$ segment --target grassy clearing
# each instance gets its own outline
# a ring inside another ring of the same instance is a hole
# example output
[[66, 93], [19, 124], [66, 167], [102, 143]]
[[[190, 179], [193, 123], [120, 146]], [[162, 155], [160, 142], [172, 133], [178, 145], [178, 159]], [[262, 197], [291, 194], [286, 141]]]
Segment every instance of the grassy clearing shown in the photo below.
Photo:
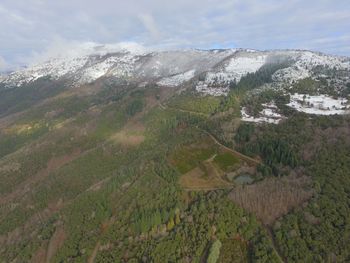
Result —
[[188, 172], [181, 176], [179, 182], [181, 186], [185, 189], [196, 190], [208, 190], [226, 188], [228, 188], [232, 185], [225, 181], [219, 176], [220, 172], [216, 170], [215, 166], [210, 162], [206, 162], [199, 167], [197, 167]]
[[194, 96], [190, 94], [182, 94], [169, 101], [168, 107], [175, 108], [183, 110], [190, 111], [207, 114], [210, 114], [214, 112], [219, 108], [220, 104], [220, 98], [211, 96], [197, 96], [199, 95]]
[[249, 262], [248, 257], [248, 250], [247, 245], [243, 240], [237, 239], [227, 239], [222, 242], [222, 245], [220, 251], [220, 255], [218, 259], [217, 263], [224, 263], [228, 262], [235, 263], [242, 263]]
[[124, 131], [120, 131], [111, 136], [111, 140], [117, 144], [119, 144], [125, 146], [136, 146], [142, 143], [145, 139], [144, 135], [140, 134], [129, 134], [129, 133]]
[[179, 184], [185, 189], [189, 190], [208, 190], [229, 188], [233, 185], [224, 179], [224, 171], [217, 166], [213, 161], [216, 155], [216, 153], [205, 160], [201, 162], [193, 169], [183, 174], [180, 178]]
[[236, 167], [240, 164], [240, 160], [235, 156], [232, 153], [226, 152], [222, 153], [221, 153], [215, 156], [214, 161], [220, 168], [221, 169], [226, 172]]
[[171, 157], [171, 163], [177, 168], [179, 172], [183, 174], [188, 172], [193, 169], [197, 166], [203, 161], [208, 159], [216, 153], [217, 147], [210, 142], [210, 140], [205, 140], [192, 145], [180, 147]]
[[110, 139], [115, 143], [124, 146], [137, 146], [141, 144], [145, 139], [145, 134], [144, 136], [145, 129], [144, 125], [142, 123], [138, 122], [132, 122], [125, 125], [125, 126], [122, 130], [112, 135]]
[[210, 137], [205, 137], [205, 139], [199, 140], [196, 143], [179, 147], [173, 154], [170, 159], [172, 163], [182, 175], [179, 181], [180, 185], [185, 189], [195, 190], [208, 190], [228, 188], [232, 187], [234, 185], [227, 181], [225, 175], [226, 172], [235, 170], [241, 165], [241, 161], [238, 156], [235, 155], [214, 142]]

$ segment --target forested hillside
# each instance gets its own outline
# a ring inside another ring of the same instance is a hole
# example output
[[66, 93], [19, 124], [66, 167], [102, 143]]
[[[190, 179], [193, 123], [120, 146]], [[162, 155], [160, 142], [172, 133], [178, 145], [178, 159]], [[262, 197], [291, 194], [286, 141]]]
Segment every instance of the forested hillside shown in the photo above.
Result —
[[[307, 78], [284, 86], [275, 84], [274, 73], [290, 66], [290, 60], [263, 65], [257, 72], [247, 74], [238, 81], [231, 81], [227, 97], [197, 93], [195, 79], [181, 86], [170, 88], [153, 82], [143, 85], [102, 78], [92, 83], [71, 87], [64, 81], [40, 79], [23, 87], [0, 89], [0, 262], [267, 262], [350, 262], [350, 118], [348, 114], [322, 115], [308, 114], [290, 106], [292, 92], [322, 94], [340, 96], [345, 90], [334, 90], [331, 82]], [[255, 121], [266, 107], [280, 118], [277, 123]], [[242, 107], [253, 116], [250, 122], [243, 118]]]

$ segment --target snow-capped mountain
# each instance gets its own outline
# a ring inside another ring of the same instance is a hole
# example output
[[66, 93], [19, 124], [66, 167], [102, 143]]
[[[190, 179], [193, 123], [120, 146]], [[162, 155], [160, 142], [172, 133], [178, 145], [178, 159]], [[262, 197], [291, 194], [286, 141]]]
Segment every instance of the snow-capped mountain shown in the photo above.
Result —
[[273, 77], [274, 81], [289, 83], [304, 78], [313, 76], [315, 68], [319, 67], [350, 71], [350, 59], [346, 58], [327, 55], [309, 51], [288, 50], [268, 51], [260, 51], [245, 49], [205, 50], [149, 51], [137, 45], [100, 45], [89, 43], [75, 49], [69, 50], [62, 54], [19, 71], [0, 77], [0, 84], [8, 88], [17, 87], [36, 80], [42, 77], [49, 77], [56, 80], [62, 78], [71, 80], [73, 86], [92, 82], [100, 78], [112, 77], [118, 79], [125, 79], [132, 82], [152, 82], [162, 86], [178, 86], [189, 80], [196, 79], [196, 90], [213, 95], [222, 95], [226, 93], [230, 82], [239, 81], [242, 76], [256, 71], [266, 64], [277, 60], [287, 60], [291, 62], [290, 66], [277, 71]]

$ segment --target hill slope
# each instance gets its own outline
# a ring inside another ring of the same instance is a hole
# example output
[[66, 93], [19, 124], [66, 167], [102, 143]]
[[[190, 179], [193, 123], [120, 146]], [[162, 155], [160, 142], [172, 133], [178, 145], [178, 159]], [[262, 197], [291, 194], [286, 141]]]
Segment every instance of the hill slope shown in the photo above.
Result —
[[229, 50], [190, 50], [151, 52], [137, 46], [97, 46], [89, 44], [79, 50], [2, 77], [0, 81], [0, 262], [204, 262], [212, 258], [220, 262], [348, 262], [350, 257], [349, 244], [350, 170], [350, 128], [349, 123], [350, 63], [348, 58], [335, 57], [308, 51], [283, 50], [279, 51]]

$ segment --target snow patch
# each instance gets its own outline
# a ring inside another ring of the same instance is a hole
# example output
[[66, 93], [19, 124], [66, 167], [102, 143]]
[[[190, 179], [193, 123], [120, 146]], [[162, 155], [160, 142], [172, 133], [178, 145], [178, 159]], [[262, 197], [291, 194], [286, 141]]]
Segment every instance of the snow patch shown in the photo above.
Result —
[[303, 112], [308, 114], [325, 115], [346, 114], [350, 114], [350, 106], [348, 100], [344, 98], [335, 99], [329, 96], [325, 95], [319, 95], [311, 96], [307, 94], [299, 94], [297, 93], [290, 96], [290, 103], [287, 105], [297, 110], [298, 111]]
[[[225, 64], [223, 68], [216, 72], [208, 72], [206, 73], [204, 81], [199, 81], [196, 86], [196, 90], [199, 92], [215, 96], [226, 96], [229, 91], [229, 86], [231, 82], [238, 82], [241, 78], [249, 73], [255, 72], [263, 66], [266, 62], [267, 55], [256, 55], [255, 52], [245, 51], [248, 53], [231, 58], [228, 63]], [[248, 54], [253, 53], [255, 54]]]
[[[37, 63], [26, 69], [11, 73], [1, 81], [6, 85], [18, 87], [22, 85], [36, 80], [42, 77], [49, 76], [54, 79], [58, 79], [64, 76], [68, 75], [79, 74], [73, 78], [78, 80], [79, 84], [93, 81], [107, 73], [111, 67], [115, 65], [114, 75], [123, 75], [134, 67], [133, 62], [136, 57], [145, 54], [146, 49], [135, 43], [125, 42], [114, 44], [107, 44], [103, 45], [90, 42], [85, 43], [76, 43], [64, 49], [60, 49], [44, 52], [42, 56], [37, 58]], [[117, 53], [124, 56], [119, 56], [104, 58], [109, 54], [115, 54]]]
[[242, 57], [232, 58], [227, 66], [226, 65], [225, 71], [228, 72], [233, 73], [237, 75], [237, 82], [243, 76], [249, 73], [251, 73], [255, 72], [263, 66], [266, 62], [266, 55], [258, 55], [260, 56], [246, 57]]
[[260, 67], [264, 65], [266, 61], [267, 55], [260, 55], [256, 56], [255, 54], [245, 54], [245, 56], [241, 56], [232, 58], [224, 68], [219, 71], [215, 72], [207, 72], [205, 79], [205, 83], [209, 86], [217, 85], [218, 84], [225, 85], [229, 85], [231, 81], [238, 82], [241, 78], [249, 73], [256, 72]]
[[186, 72], [183, 72], [185, 73], [175, 75], [170, 77], [164, 78], [158, 82], [156, 83], [161, 86], [173, 87], [178, 86], [189, 80], [193, 78], [195, 74], [195, 70], [190, 70]]
[[216, 96], [227, 96], [227, 95], [229, 91], [229, 87], [225, 86], [216, 86], [214, 87], [209, 85], [202, 81], [199, 81], [196, 86], [196, 91], [207, 95]]
[[296, 62], [290, 67], [278, 70], [273, 76], [273, 80], [282, 82], [286, 82], [291, 83], [297, 81], [301, 79], [307, 78], [312, 76], [312, 71], [315, 67], [320, 66], [328, 67], [328, 68], [340, 70], [350, 70], [350, 62], [343, 59], [343, 58], [332, 56], [322, 54], [309, 51], [292, 51], [284, 53]]
[[278, 110], [277, 106], [272, 102], [267, 104], [262, 104], [265, 108], [259, 113], [259, 117], [255, 117], [250, 115], [247, 111], [246, 107], [242, 107], [241, 111], [242, 121], [260, 123], [267, 123], [278, 124], [284, 117], [276, 111]]
[[309, 70], [299, 66], [292, 66], [294, 67], [284, 68], [286, 69], [281, 69], [274, 73], [273, 77], [272, 77], [274, 81], [292, 83], [299, 80], [307, 78], [311, 76], [311, 72]]

